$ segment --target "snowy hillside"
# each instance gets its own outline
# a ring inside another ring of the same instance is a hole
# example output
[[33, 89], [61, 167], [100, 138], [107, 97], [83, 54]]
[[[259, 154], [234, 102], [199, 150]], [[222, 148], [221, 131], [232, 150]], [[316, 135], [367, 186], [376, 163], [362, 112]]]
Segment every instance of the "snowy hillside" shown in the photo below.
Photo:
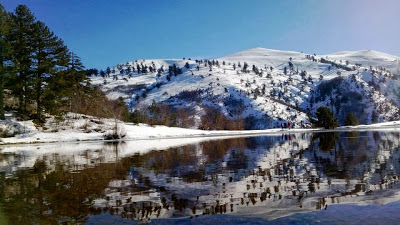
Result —
[[400, 95], [400, 83], [398, 79], [400, 75], [400, 58], [374, 51], [343, 52], [322, 56], [290, 51], [283, 51], [260, 48], [254, 48], [221, 58], [208, 60], [200, 59], [150, 59], [133, 61], [111, 67], [108, 75], [91, 78], [93, 84], [100, 86], [110, 99], [116, 99], [122, 97], [131, 110], [147, 108], [154, 101], [158, 104], [168, 105], [173, 109], [185, 109], [194, 121], [191, 127], [199, 127], [201, 122], [201, 116], [207, 113], [206, 109], [211, 108], [223, 113], [230, 120], [244, 120], [247, 128], [254, 128], [258, 129], [280, 127], [281, 123], [289, 122], [297, 127], [310, 127], [310, 116], [314, 118], [316, 109], [322, 105], [332, 108], [342, 123], [347, 113], [351, 112], [357, 115], [361, 123], [368, 124], [399, 119]]

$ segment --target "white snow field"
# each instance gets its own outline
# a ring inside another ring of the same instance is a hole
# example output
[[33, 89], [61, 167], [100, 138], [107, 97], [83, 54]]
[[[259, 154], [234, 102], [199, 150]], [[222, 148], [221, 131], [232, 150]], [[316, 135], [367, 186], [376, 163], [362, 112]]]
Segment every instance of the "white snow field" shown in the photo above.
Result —
[[[107, 140], [107, 133], [116, 131], [120, 136], [120, 140], [140, 140], [147, 139], [190, 138], [204, 137], [213, 138], [240, 135], [248, 135], [271, 134], [281, 132], [281, 129], [257, 130], [233, 131], [211, 131], [195, 129], [189, 129], [176, 127], [156, 126], [150, 126], [146, 124], [140, 124], [136, 125], [131, 123], [126, 123], [112, 119], [99, 119], [94, 117], [83, 115], [70, 113], [66, 117], [65, 121], [57, 123], [52, 119], [48, 119], [44, 127], [36, 127], [32, 120], [26, 121], [17, 121], [8, 117], [5, 121], [1, 121], [0, 128], [6, 128], [16, 136], [0, 139], [0, 145], [9, 144], [26, 144], [64, 142], [102, 141]], [[317, 129], [292, 129], [291, 132], [302, 132], [315, 130]]]

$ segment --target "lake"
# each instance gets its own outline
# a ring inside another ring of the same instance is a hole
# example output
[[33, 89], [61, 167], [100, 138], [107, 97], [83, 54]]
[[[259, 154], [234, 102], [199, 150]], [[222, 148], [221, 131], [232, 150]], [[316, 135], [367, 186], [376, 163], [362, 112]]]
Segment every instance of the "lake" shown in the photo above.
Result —
[[298, 133], [266, 136], [226, 138], [200, 138], [129, 141], [120, 143], [97, 143], [0, 146], [0, 224], [146, 224], [311, 224], [399, 224], [400, 218], [400, 132], [376, 131], [346, 132]]

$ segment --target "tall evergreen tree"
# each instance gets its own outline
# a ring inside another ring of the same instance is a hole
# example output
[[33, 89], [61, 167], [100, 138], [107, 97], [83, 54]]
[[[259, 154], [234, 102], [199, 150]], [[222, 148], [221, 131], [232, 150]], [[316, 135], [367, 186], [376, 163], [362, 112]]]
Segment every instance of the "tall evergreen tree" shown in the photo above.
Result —
[[[84, 67], [81, 61], [80, 57], [78, 57], [75, 53], [71, 52], [70, 51], [69, 66], [67, 72], [70, 79], [71, 84], [70, 84], [72, 95], [74, 101], [79, 101], [78, 96], [83, 93], [83, 91], [80, 84], [87, 79], [85, 75]], [[71, 111], [76, 112], [77, 111], [75, 102], [72, 102], [72, 106]]]
[[81, 62], [79, 57], [75, 54], [71, 52], [66, 53], [67, 66], [63, 69], [57, 72], [54, 76], [50, 77], [48, 82], [49, 84], [45, 94], [45, 102], [47, 111], [52, 114], [59, 114], [63, 113], [67, 111], [77, 112], [77, 106], [76, 102], [79, 101], [78, 99], [82, 98], [84, 90], [83, 89], [81, 83], [87, 79], [85, 73], [84, 67]]
[[108, 66], [106, 69], [107, 78], [108, 76], [109, 78], [111, 71], [111, 70]]
[[7, 77], [10, 71], [10, 62], [9, 64], [10, 58], [11, 49], [10, 47], [7, 36], [11, 26], [10, 27], [11, 21], [9, 15], [5, 10], [3, 6], [0, 3], [0, 119], [5, 119], [4, 112], [4, 89], [6, 81], [6, 77]]
[[11, 16], [13, 24], [10, 31], [10, 40], [12, 48], [13, 54], [12, 60], [15, 68], [16, 74], [13, 85], [13, 92], [18, 96], [19, 100], [19, 108], [23, 115], [27, 117], [27, 108], [28, 104], [31, 99], [32, 95], [32, 90], [33, 74], [32, 70], [34, 50], [33, 43], [34, 45], [34, 38], [33, 34], [34, 30], [34, 25], [35, 17], [25, 5], [19, 5]]
[[325, 129], [329, 129], [329, 128], [333, 129], [338, 126], [338, 119], [334, 116], [332, 111], [327, 107], [319, 107], [317, 110], [316, 115], [318, 120], [316, 124], [316, 125], [320, 127], [324, 127]]
[[87, 77], [85, 75], [85, 68], [82, 63], [80, 57], [75, 54], [76, 53], [70, 52], [69, 55], [70, 55], [69, 60], [68, 67], [68, 71], [71, 77], [72, 87], [74, 87], [74, 91], [76, 92], [79, 87], [80, 83], [84, 81], [87, 81]]
[[67, 53], [67, 49], [62, 40], [55, 36], [44, 23], [39, 21], [35, 23], [34, 31], [34, 60], [35, 64], [34, 68], [35, 76], [35, 86], [36, 105], [37, 119], [40, 123], [42, 121], [41, 117], [42, 105], [42, 92], [45, 87], [44, 81], [47, 80], [57, 72], [57, 70], [63, 67], [66, 67], [68, 62]]
[[106, 73], [102, 70], [100, 70], [100, 76], [104, 78], [105, 78]]

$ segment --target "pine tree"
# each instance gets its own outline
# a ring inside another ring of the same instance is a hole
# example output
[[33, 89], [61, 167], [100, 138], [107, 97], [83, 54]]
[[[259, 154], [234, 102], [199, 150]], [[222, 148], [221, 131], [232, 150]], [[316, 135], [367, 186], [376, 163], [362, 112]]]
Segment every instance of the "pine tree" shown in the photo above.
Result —
[[46, 108], [51, 114], [59, 114], [68, 111], [76, 112], [80, 111], [81, 102], [87, 92], [87, 88], [85, 88], [84, 83], [87, 83], [87, 76], [86, 78], [84, 67], [80, 59], [77, 55], [72, 52], [67, 52], [66, 55], [67, 65], [64, 69], [59, 71], [53, 76], [49, 78], [49, 86], [46, 90], [44, 99]]
[[4, 112], [4, 89], [7, 77], [8, 77], [10, 71], [10, 67], [8, 63], [6, 63], [10, 61], [11, 51], [11, 47], [7, 37], [9, 31], [11, 26], [10, 27], [11, 22], [10, 18], [8, 14], [4, 9], [4, 8], [0, 3], [0, 119], [5, 119]]
[[140, 74], [141, 70], [141, 68], [139, 64], [137, 64], [137, 73]]
[[[294, 66], [292, 62], [290, 61], [287, 63], [289, 64], [289, 68], [292, 70], [294, 70]], [[290, 59], [291, 61], [291, 58]]]
[[110, 67], [107, 67], [106, 70], [107, 77], [110, 77], [111, 70]]
[[70, 55], [68, 65], [68, 70], [71, 74], [73, 78], [73, 83], [75, 87], [79, 87], [79, 84], [84, 81], [87, 81], [87, 79], [85, 75], [85, 68], [81, 61], [80, 57], [75, 54], [76, 53], [70, 52], [69, 55]]
[[327, 107], [321, 107], [317, 109], [316, 115], [318, 120], [316, 123], [316, 125], [320, 127], [324, 127], [326, 129], [332, 128], [332, 129], [338, 126], [338, 119], [335, 117], [334, 116], [332, 111]]
[[86, 76], [90, 77], [91, 76], [98, 76], [99, 74], [99, 73], [98, 69], [94, 68], [90, 68], [92, 69], [87, 69], [86, 72]]
[[147, 74], [148, 73], [148, 69], [147, 65], [143, 66], [142, 67], [142, 72], [143, 74]]
[[100, 70], [100, 76], [104, 78], [106, 74], [103, 70]]
[[55, 36], [44, 23], [39, 21], [35, 23], [34, 30], [34, 61], [35, 85], [34, 85], [36, 97], [36, 106], [37, 118], [38, 122], [42, 122], [41, 114], [42, 108], [42, 93], [44, 88], [46, 88], [44, 84], [49, 82], [44, 82], [54, 75], [60, 67], [66, 67], [68, 62], [67, 53], [67, 49], [62, 40]]
[[27, 7], [23, 5], [19, 5], [11, 16], [13, 25], [10, 31], [10, 40], [12, 48], [13, 54], [12, 61], [15, 67], [16, 75], [13, 80], [13, 86], [12, 90], [14, 94], [18, 96], [19, 100], [19, 109], [26, 118], [27, 115], [27, 107], [31, 96], [33, 96], [32, 92], [33, 74], [32, 69], [33, 61], [32, 56], [34, 55], [33, 38], [34, 40], [33, 31], [35, 18], [34, 16]]
[[[245, 62], [244, 62], [242, 70], [243, 73], [246, 73], [247, 72], [248, 64]], [[240, 66], [239, 65], [239, 67], [240, 67]]]
[[352, 113], [348, 113], [346, 116], [345, 120], [344, 124], [345, 122], [345, 126], [354, 126], [359, 125], [359, 123], [356, 116]]

